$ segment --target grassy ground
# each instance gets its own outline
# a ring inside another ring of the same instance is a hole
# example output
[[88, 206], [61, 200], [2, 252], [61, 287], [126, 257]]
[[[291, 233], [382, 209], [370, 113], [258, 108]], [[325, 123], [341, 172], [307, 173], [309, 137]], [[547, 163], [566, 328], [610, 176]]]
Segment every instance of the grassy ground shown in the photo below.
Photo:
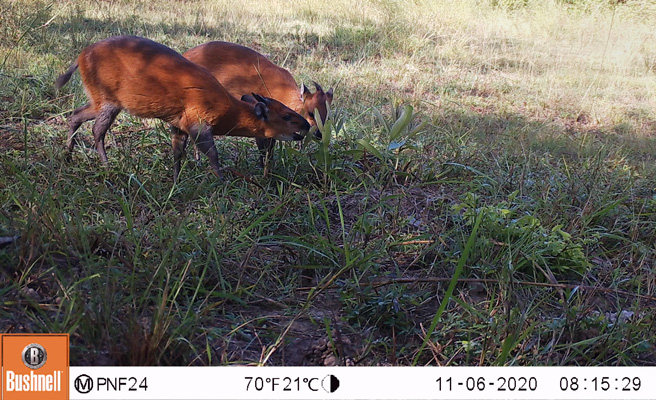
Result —
[[[73, 365], [208, 365], [244, 363], [279, 365], [644, 365], [656, 363], [656, 36], [656, 4], [652, 1], [535, 1], [531, 0], [401, 1], [289, 1], [95, 1], [57, 2], [0, 0], [0, 239], [0, 332], [69, 332]], [[223, 162], [252, 177], [254, 183], [235, 177], [216, 180], [205, 162], [198, 168], [189, 156], [177, 185], [173, 184], [170, 142], [165, 124], [120, 115], [109, 138], [107, 168], [100, 165], [85, 124], [80, 130], [87, 144], [77, 149], [70, 163], [65, 160], [66, 115], [85, 101], [78, 76], [59, 92], [52, 83], [87, 44], [118, 33], [146, 36], [181, 51], [210, 40], [228, 40], [251, 46], [292, 71], [298, 82], [315, 80], [336, 91], [332, 123], [323, 129], [330, 142], [279, 146], [272, 174], [263, 178], [251, 140], [219, 139], [217, 143]]]

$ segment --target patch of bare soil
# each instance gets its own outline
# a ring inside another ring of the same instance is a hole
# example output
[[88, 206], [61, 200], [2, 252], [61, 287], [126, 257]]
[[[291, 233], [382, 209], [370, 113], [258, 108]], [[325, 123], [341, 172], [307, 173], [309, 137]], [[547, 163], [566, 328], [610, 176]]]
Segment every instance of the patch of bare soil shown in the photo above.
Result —
[[[220, 364], [254, 364], [263, 363], [267, 365], [294, 366], [321, 366], [354, 365], [362, 361], [365, 350], [363, 332], [356, 332], [344, 321], [340, 312], [340, 304], [336, 299], [330, 300], [330, 295], [322, 295], [307, 312], [302, 312], [297, 315], [288, 315], [279, 307], [264, 306], [241, 311], [242, 318], [249, 322], [235, 330], [232, 336], [211, 343]], [[201, 356], [196, 360], [198, 365], [205, 365], [207, 360]], [[229, 321], [222, 320], [216, 324], [223, 324]]]
[[15, 150], [24, 151], [24, 139], [22, 131], [17, 123], [12, 125], [4, 125], [0, 126], [0, 152]]

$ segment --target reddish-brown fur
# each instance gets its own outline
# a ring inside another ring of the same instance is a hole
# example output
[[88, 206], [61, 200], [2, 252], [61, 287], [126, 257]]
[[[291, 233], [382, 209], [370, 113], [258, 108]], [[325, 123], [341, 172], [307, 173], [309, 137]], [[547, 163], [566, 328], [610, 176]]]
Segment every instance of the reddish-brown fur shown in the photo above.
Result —
[[[333, 88], [324, 93], [322, 87], [315, 83], [316, 90], [313, 94], [304, 84], [300, 90], [290, 72], [274, 64], [263, 55], [249, 48], [232, 43], [215, 41], [195, 47], [183, 54], [188, 59], [210, 71], [233, 96], [239, 97], [245, 94], [258, 93], [278, 100], [306, 118], [311, 125], [316, 125], [315, 109], [319, 111], [321, 122], [325, 121], [327, 113], [326, 103], [332, 103], [333, 97]], [[274, 141], [266, 139], [257, 139], [258, 146], [263, 153], [268, 153], [273, 146]], [[265, 156], [263, 154], [262, 164]]]
[[82, 51], [77, 60], [64, 74], [57, 79], [56, 86], [60, 87], [68, 81], [75, 69], [79, 68], [89, 103], [75, 110], [70, 118], [68, 147], [71, 151], [75, 144], [74, 133], [84, 121], [96, 119], [93, 128], [95, 142], [102, 161], [107, 161], [104, 145], [104, 136], [118, 113], [123, 109], [138, 117], [162, 119], [174, 126], [172, 141], [175, 161], [174, 178], [178, 176], [182, 154], [188, 137], [207, 155], [215, 174], [220, 175], [217, 151], [214, 145], [213, 136], [221, 135], [244, 136], [266, 139], [299, 140], [304, 137], [294, 132], [309, 130], [310, 125], [303, 117], [276, 100], [258, 97], [258, 101], [241, 101], [232, 96], [209, 72], [186, 59], [172, 49], [148, 39], [130, 36], [117, 36], [93, 44]]

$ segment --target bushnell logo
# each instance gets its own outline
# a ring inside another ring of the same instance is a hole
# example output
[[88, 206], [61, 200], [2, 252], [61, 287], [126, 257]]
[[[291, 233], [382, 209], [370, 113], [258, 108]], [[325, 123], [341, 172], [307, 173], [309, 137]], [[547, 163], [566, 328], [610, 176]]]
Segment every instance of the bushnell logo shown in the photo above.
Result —
[[46, 362], [47, 358], [47, 354], [44, 347], [37, 343], [33, 343], [28, 345], [23, 349], [22, 356], [23, 363], [30, 369], [38, 369], [42, 367]]
[[0, 334], [0, 364], [2, 368], [2, 375], [0, 379], [0, 399], [5, 400], [69, 400], [69, 338], [67, 334], [49, 333], [51, 334]]

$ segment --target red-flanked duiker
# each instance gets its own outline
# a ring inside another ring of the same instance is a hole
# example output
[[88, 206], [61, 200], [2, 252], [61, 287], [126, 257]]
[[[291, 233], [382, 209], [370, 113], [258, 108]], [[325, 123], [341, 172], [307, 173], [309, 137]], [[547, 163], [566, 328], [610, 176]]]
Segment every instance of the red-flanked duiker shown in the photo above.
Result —
[[[214, 41], [203, 44], [191, 49], [183, 54], [188, 59], [204, 67], [213, 74], [230, 93], [237, 97], [247, 94], [256, 93], [266, 95], [279, 101], [305, 117], [312, 126], [316, 125], [316, 119], [320, 118], [321, 122], [325, 122], [327, 114], [327, 105], [331, 105], [333, 98], [333, 88], [325, 92], [319, 84], [313, 82], [316, 89], [313, 94], [303, 83], [300, 89], [290, 72], [274, 64], [263, 55], [247, 47], [232, 43], [219, 41]], [[276, 138], [255, 138], [261, 153], [260, 164], [264, 167], [265, 160], [269, 157]], [[319, 115], [315, 115], [315, 110], [319, 110]]]
[[103, 163], [107, 162], [104, 141], [105, 135], [118, 113], [123, 109], [135, 116], [146, 118], [158, 118], [173, 126], [172, 142], [174, 158], [174, 180], [179, 176], [181, 160], [188, 136], [200, 151], [207, 155], [214, 173], [218, 176], [222, 173], [213, 137], [223, 135], [253, 137], [257, 139], [301, 140], [311, 127], [306, 119], [279, 101], [261, 96], [245, 96], [244, 101], [234, 97], [204, 68], [193, 63], [174, 50], [148, 39], [131, 36], [117, 36], [100, 41], [85, 48], [66, 72], [57, 79], [56, 88], [60, 87], [69, 81], [74, 71], [79, 68], [89, 103], [75, 110], [69, 119], [68, 150], [72, 151], [75, 144], [75, 132], [83, 122], [95, 119], [92, 130], [97, 150]]

